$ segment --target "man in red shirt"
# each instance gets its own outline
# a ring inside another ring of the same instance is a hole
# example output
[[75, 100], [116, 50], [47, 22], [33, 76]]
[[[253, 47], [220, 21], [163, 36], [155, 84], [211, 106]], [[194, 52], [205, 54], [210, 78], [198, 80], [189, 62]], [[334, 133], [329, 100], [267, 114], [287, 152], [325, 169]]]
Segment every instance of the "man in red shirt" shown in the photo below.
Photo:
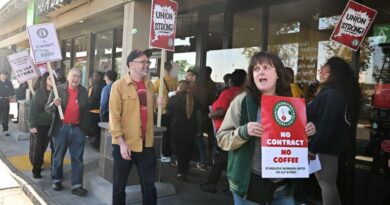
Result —
[[[212, 110], [208, 116], [213, 120], [215, 132], [217, 132], [221, 125], [224, 118], [225, 114], [229, 107], [231, 102], [241, 91], [247, 75], [245, 70], [241, 69], [236, 69], [232, 74], [231, 80], [232, 86], [229, 88], [222, 91], [218, 98], [212, 105]], [[200, 185], [202, 190], [206, 192], [216, 193], [216, 184], [218, 181], [222, 172], [227, 166], [227, 158], [228, 152], [224, 151], [218, 147], [217, 147], [214, 154], [214, 163], [210, 171], [208, 178], [206, 182]]]
[[[85, 142], [85, 135], [88, 130], [88, 115], [89, 111], [88, 106], [88, 94], [86, 88], [80, 85], [81, 74], [80, 70], [76, 68], [72, 68], [69, 72], [67, 78], [67, 83], [58, 86], [58, 92], [59, 98], [54, 98], [54, 92], [51, 91], [46, 107], [46, 111], [53, 113], [53, 119], [48, 136], [53, 136], [54, 150], [52, 161], [52, 178], [53, 182], [52, 187], [56, 192], [62, 190], [63, 168], [63, 160], [68, 148], [71, 158], [71, 193], [82, 197], [87, 194], [87, 190], [82, 187], [83, 173], [84, 166], [83, 161], [83, 157]], [[64, 119], [61, 121], [58, 111], [58, 106], [61, 106], [64, 113]]]

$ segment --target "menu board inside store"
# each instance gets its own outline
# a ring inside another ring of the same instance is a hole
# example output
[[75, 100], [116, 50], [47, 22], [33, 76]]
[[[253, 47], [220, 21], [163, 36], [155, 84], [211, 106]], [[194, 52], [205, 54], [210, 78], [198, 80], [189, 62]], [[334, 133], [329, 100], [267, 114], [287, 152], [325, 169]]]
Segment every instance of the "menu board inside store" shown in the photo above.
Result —
[[311, 84], [315, 82], [316, 80], [317, 60], [317, 56], [318, 50], [317, 45], [310, 44], [309, 42], [301, 42], [300, 44], [299, 42], [298, 57], [298, 66], [296, 75], [296, 79], [295, 83], [302, 84]]

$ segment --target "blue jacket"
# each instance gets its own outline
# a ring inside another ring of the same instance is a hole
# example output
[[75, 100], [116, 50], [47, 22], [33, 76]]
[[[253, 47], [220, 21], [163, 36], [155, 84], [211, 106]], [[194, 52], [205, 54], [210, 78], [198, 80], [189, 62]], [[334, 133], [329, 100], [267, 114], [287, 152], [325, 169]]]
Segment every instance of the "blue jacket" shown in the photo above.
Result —
[[344, 152], [347, 148], [348, 136], [350, 135], [351, 127], [345, 120], [347, 103], [346, 98], [342, 92], [336, 89], [324, 87], [316, 97], [307, 105], [308, 121], [312, 121], [315, 125], [317, 131], [315, 135], [311, 136], [309, 143], [309, 150], [313, 153], [322, 153], [332, 155], [339, 155]]
[[112, 85], [112, 83], [110, 83], [103, 87], [101, 94], [100, 105], [100, 117], [102, 122], [108, 122], [109, 118], [109, 101], [110, 93]]

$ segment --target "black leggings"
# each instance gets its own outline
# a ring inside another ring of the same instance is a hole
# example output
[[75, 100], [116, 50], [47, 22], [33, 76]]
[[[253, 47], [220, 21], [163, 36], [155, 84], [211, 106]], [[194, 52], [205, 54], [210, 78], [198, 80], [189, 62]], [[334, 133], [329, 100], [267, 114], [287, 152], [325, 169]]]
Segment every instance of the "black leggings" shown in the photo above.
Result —
[[172, 135], [173, 140], [175, 149], [174, 150], [178, 163], [178, 173], [185, 174], [187, 173], [189, 169], [189, 165], [192, 155], [192, 150], [194, 149], [195, 145], [195, 137], [183, 136], [176, 136]]
[[30, 141], [29, 158], [31, 163], [33, 167], [33, 173], [38, 174], [36, 173], [40, 173], [44, 160], [44, 154], [46, 150], [49, 143], [49, 141], [52, 155], [54, 151], [52, 142], [51, 138], [48, 134], [50, 127], [48, 126], [37, 126], [38, 133], [34, 134], [30, 133]]

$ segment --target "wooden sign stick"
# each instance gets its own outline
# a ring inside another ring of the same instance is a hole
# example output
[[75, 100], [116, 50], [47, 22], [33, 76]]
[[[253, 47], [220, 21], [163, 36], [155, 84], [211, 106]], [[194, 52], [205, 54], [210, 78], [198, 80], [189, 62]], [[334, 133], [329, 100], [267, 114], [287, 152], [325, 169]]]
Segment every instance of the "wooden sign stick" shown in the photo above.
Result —
[[[55, 97], [55, 98], [59, 98], [57, 87], [55, 81], [55, 79], [53, 73], [54, 72], [51, 66], [51, 63], [49, 62], [47, 62], [47, 65], [50, 77], [52, 84]], [[64, 119], [63, 111], [61, 106], [58, 106], [58, 110], [60, 117], [61, 121], [62, 120]]]
[[[164, 73], [166, 57], [166, 50], [162, 49], [160, 69], [160, 76], [159, 92], [158, 97], [163, 97], [163, 91]], [[161, 127], [161, 121], [162, 109], [162, 105], [158, 105], [157, 123], [157, 127]]]
[[338, 52], [337, 55], [338, 57], [342, 57], [342, 55], [345, 49], [345, 46], [344, 45], [340, 45], [342, 46], [340, 47]]
[[30, 91], [33, 96], [35, 95], [35, 92], [33, 88], [32, 81], [33, 80], [28, 80], [27, 83], [28, 83], [28, 87]]

